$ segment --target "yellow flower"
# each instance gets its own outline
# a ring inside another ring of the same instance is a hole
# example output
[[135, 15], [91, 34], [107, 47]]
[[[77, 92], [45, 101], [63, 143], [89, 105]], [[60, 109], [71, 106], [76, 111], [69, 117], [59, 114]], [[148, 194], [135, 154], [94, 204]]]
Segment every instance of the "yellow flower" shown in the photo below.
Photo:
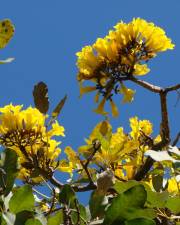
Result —
[[135, 91], [126, 87], [124, 84], [121, 84], [121, 90], [120, 88], [119, 92], [124, 95], [123, 98], [123, 103], [125, 103], [132, 102], [134, 98]]
[[80, 161], [78, 157], [76, 152], [69, 146], [67, 146], [64, 151], [66, 154], [70, 163], [71, 163], [71, 166], [72, 164], [74, 168], [79, 166], [80, 165]]
[[80, 86], [80, 93], [82, 94], [97, 90], [95, 101], [98, 102], [100, 94], [103, 98], [95, 112], [105, 115], [107, 114], [104, 110], [105, 101], [111, 100], [110, 101], [113, 116], [117, 116], [118, 111], [112, 99], [114, 94], [124, 93], [124, 97], [123, 102], [132, 102], [135, 91], [123, 87], [122, 86], [119, 93], [120, 83], [130, 79], [134, 75], [141, 76], [147, 74], [150, 70], [145, 63], [152, 58], [159, 52], [174, 48], [174, 44], [171, 43], [171, 39], [167, 37], [163, 29], [154, 25], [154, 24], [139, 18], [135, 18], [129, 23], [120, 22], [114, 27], [115, 29], [110, 31], [108, 35], [103, 38], [98, 38], [92, 46], [85, 46], [82, 50], [76, 54], [78, 58], [77, 60], [78, 74], [77, 78], [79, 82], [87, 81], [88, 80], [95, 83], [94, 87], [90, 86], [84, 87]]
[[168, 181], [168, 188], [167, 189], [169, 193], [175, 194], [179, 194], [180, 188], [180, 182], [179, 184], [174, 176], [172, 179], [171, 177]]
[[96, 42], [93, 46], [93, 47], [97, 52], [99, 57], [100, 55], [102, 58], [107, 60], [111, 62], [119, 60], [118, 59], [118, 47], [115, 41], [110, 41], [106, 39], [100, 38], [98, 38]]
[[137, 117], [132, 117], [134, 118], [130, 118], [130, 126], [132, 130], [130, 133], [130, 134], [133, 139], [138, 140], [139, 136], [143, 133], [148, 136], [152, 133], [152, 123], [151, 125], [150, 121], [146, 120], [139, 120], [139, 122]]
[[80, 81], [80, 96], [81, 98], [83, 94], [91, 92], [97, 90], [95, 86], [85, 86], [87, 87], [82, 86], [82, 84]]
[[174, 48], [174, 44], [171, 43], [171, 39], [168, 38], [165, 33], [163, 29], [154, 25], [153, 23], [150, 23], [140, 18], [134, 18], [132, 22], [126, 24], [122, 22], [118, 23], [115, 27], [115, 30], [110, 32], [108, 37], [110, 40], [114, 40], [118, 43], [121, 48], [125, 47], [128, 48], [130, 54], [132, 55], [136, 55], [141, 60], [147, 60], [153, 57], [159, 52]]
[[119, 112], [117, 107], [113, 100], [111, 98], [110, 102], [112, 113], [113, 118], [114, 117], [118, 117], [119, 116]]
[[58, 166], [58, 170], [62, 171], [60, 172], [65, 172], [70, 174], [71, 178], [73, 175], [73, 163], [71, 162], [68, 163], [62, 160], [61, 162], [60, 160], [60, 165]]
[[101, 65], [102, 61], [100, 57], [95, 55], [91, 46], [84, 46], [86, 47], [82, 48], [82, 51], [77, 53], [76, 54], [78, 58], [77, 63], [77, 67], [78, 65], [79, 71], [78, 80], [89, 79], [93, 79], [91, 78], [96, 77], [96, 71], [99, 67]]
[[103, 98], [101, 102], [99, 104], [97, 108], [92, 111], [96, 112], [98, 114], [107, 115], [108, 113], [104, 111], [104, 107], [106, 102], [106, 98]]
[[65, 130], [63, 126], [60, 126], [57, 120], [52, 124], [52, 129], [51, 130], [47, 132], [47, 136], [51, 137], [54, 136], [66, 136], [64, 134], [64, 130]]
[[148, 73], [149, 73], [150, 69], [148, 68], [146, 64], [141, 65], [143, 64], [135, 64], [134, 69], [133, 75], [134, 74], [135, 75], [142, 76]]

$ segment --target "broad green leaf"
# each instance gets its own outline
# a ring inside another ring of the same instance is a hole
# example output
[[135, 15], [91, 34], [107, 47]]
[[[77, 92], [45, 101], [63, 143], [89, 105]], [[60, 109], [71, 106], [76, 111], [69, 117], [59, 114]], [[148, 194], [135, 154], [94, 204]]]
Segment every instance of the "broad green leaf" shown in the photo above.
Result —
[[24, 185], [16, 190], [16, 191], [13, 195], [9, 202], [9, 207], [10, 211], [16, 214], [17, 213], [25, 210], [30, 211], [32, 211], [34, 208], [34, 197], [32, 192], [32, 188], [28, 185]]
[[[1, 163], [2, 163], [0, 173], [0, 186], [2, 189], [5, 196], [7, 196], [11, 190], [13, 186], [15, 178], [16, 178], [17, 172], [18, 171], [17, 166], [17, 155], [14, 150], [9, 149], [5, 149], [4, 152], [2, 152], [4, 159]], [[4, 184], [5, 186], [7, 188], [4, 188]]]
[[16, 219], [14, 225], [25, 225], [25, 222], [29, 219], [33, 217], [33, 212], [27, 211], [22, 211], [16, 214]]
[[53, 119], [57, 118], [61, 111], [66, 101], [67, 97], [67, 95], [65, 95], [65, 97], [61, 100], [60, 101], [53, 111], [52, 113], [52, 117]]
[[60, 211], [59, 211], [53, 215], [50, 215], [48, 218], [48, 220], [47, 225], [56, 225], [63, 224], [63, 214], [62, 210]]
[[91, 215], [91, 216], [93, 219], [97, 217], [101, 218], [101, 217], [104, 213], [105, 208], [108, 202], [107, 203], [107, 199], [103, 193], [102, 194], [95, 190], [95, 191], [92, 192], [91, 195], [89, 203], [89, 207]]
[[172, 212], [176, 214], [180, 213], [180, 198], [178, 197], [171, 197], [173, 198], [169, 198], [166, 203], [166, 207], [172, 211]]
[[159, 193], [157, 192], [153, 192], [153, 191], [149, 189], [147, 190], [146, 188], [147, 194], [147, 206], [152, 208], [156, 207], [161, 208], [165, 207], [166, 202], [168, 198], [168, 194], [169, 196], [168, 192], [163, 192]]
[[49, 108], [49, 102], [48, 93], [48, 89], [47, 85], [43, 82], [40, 82], [34, 86], [33, 94], [35, 107], [42, 113], [46, 114]]
[[117, 197], [112, 200], [112, 203], [108, 208], [106, 212], [104, 221], [104, 225], [110, 225], [119, 222], [119, 223], [129, 219], [142, 218], [154, 218], [155, 215], [153, 210], [149, 209], [143, 209], [147, 198], [147, 194], [143, 185], [137, 185], [118, 195]]
[[156, 225], [156, 223], [152, 220], [141, 218], [137, 219], [131, 220], [125, 222], [124, 225]]
[[73, 205], [74, 205], [74, 202], [76, 198], [74, 190], [72, 189], [70, 185], [66, 184], [65, 184], [62, 189], [60, 193], [59, 194], [59, 201], [60, 203], [70, 205], [68, 204]]
[[26, 225], [42, 225], [40, 221], [37, 219], [35, 219], [31, 218], [33, 219], [28, 219], [25, 224]]
[[134, 180], [130, 180], [126, 182], [123, 182], [119, 181], [114, 184], [113, 189], [115, 189], [118, 194], [120, 194], [126, 191], [132, 187], [137, 186], [135, 185], [139, 185], [139, 182], [138, 182]]

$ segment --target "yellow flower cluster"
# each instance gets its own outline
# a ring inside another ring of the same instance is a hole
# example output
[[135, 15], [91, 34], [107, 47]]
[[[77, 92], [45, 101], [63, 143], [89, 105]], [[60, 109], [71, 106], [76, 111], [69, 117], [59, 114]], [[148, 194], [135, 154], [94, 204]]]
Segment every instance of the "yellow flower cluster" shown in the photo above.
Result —
[[20, 177], [29, 177], [36, 167], [43, 169], [51, 168], [55, 168], [57, 163], [56, 160], [61, 151], [58, 146], [60, 143], [53, 139], [52, 140], [53, 136], [64, 136], [64, 127], [60, 126], [58, 122], [56, 121], [53, 122], [50, 129], [46, 124], [47, 115], [42, 114], [38, 109], [30, 107], [23, 110], [21, 105], [15, 106], [11, 104], [0, 109], [0, 144], [5, 147], [11, 148], [17, 153], [19, 157], [19, 161], [22, 167], [21, 170]]
[[[98, 38], [92, 46], [85, 46], [81, 51], [76, 54], [78, 58], [77, 60], [78, 74], [77, 78], [80, 83], [80, 93], [81, 95], [85, 93], [97, 90], [96, 102], [99, 100], [97, 95], [102, 95], [103, 99], [100, 103], [96, 111], [97, 113], [106, 114], [103, 109], [106, 100], [110, 100], [113, 116], [117, 116], [118, 112], [112, 99], [113, 94], [117, 94], [120, 93], [124, 95], [124, 102], [132, 102], [134, 91], [128, 88], [129, 91], [123, 91], [117, 87], [121, 86], [123, 81], [128, 80], [133, 75], [146, 75], [150, 70], [147, 66], [146, 62], [150, 59], [156, 56], [157, 53], [174, 48], [174, 44], [171, 43], [171, 39], [168, 38], [162, 28], [158, 27], [151, 23], [139, 18], [135, 18], [129, 23], [125, 23], [121, 22], [116, 25], [114, 30], [110, 31], [108, 35], [103, 38]], [[95, 83], [95, 86], [91, 86], [83, 87], [82, 84], [86, 80], [90, 80]]]
[[[113, 171], [115, 176], [125, 180], [132, 179], [134, 174], [137, 170], [145, 161], [144, 152], [150, 148], [144, 138], [152, 134], [152, 124], [147, 120], [140, 120], [136, 117], [132, 117], [134, 118], [130, 118], [130, 124], [131, 130], [128, 135], [124, 132], [122, 127], [119, 127], [116, 132], [112, 132], [112, 128], [109, 122], [106, 120], [97, 124], [93, 130], [89, 137], [86, 141], [87, 145], [79, 147], [78, 152], [80, 154], [87, 158], [92, 154], [93, 150], [93, 145], [94, 141], [98, 140], [100, 144], [100, 148], [95, 154], [92, 162], [96, 164], [99, 167], [105, 170], [108, 168]], [[66, 151], [70, 162], [72, 162], [73, 166], [78, 169], [80, 168], [79, 161], [75, 152], [69, 147]]]

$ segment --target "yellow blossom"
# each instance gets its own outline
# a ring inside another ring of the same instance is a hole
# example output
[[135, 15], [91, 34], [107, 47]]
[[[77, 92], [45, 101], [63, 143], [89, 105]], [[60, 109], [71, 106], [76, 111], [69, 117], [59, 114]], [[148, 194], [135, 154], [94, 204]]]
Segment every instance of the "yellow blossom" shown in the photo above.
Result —
[[104, 111], [104, 107], [106, 102], [106, 98], [103, 98], [101, 102], [99, 104], [97, 108], [92, 111], [96, 112], [98, 114], [107, 115], [108, 113]]
[[134, 70], [133, 74], [136, 75], [140, 76], [145, 75], [148, 73], [149, 73], [150, 69], [148, 68], [146, 64], [135, 64], [134, 69]]
[[168, 192], [172, 193], [173, 194], [179, 194], [180, 188], [180, 183], [178, 183], [175, 177], [173, 177], [169, 179], [168, 182], [168, 189], [167, 187]]
[[118, 109], [113, 100], [110, 100], [110, 102], [112, 113], [113, 118], [114, 117], [118, 117], [119, 113]]
[[130, 126], [132, 130], [130, 133], [131, 137], [136, 140], [137, 140], [140, 135], [141, 137], [142, 132], [143, 133], [148, 136], [152, 133], [152, 123], [151, 125], [150, 121], [146, 120], [139, 120], [139, 122], [137, 117], [132, 117], [134, 118], [130, 118]]
[[124, 96], [123, 102], [132, 102], [135, 91], [124, 87], [120, 87], [120, 83], [131, 78], [134, 74], [140, 76], [147, 74], [150, 70], [145, 62], [156, 56], [158, 52], [166, 51], [166, 50], [175, 48], [173, 43], [172, 45], [171, 39], [166, 36], [165, 31], [161, 28], [156, 26], [152, 23], [146, 21], [140, 18], [135, 18], [129, 23], [120, 22], [110, 31], [108, 35], [103, 38], [98, 38], [92, 46], [85, 46], [81, 51], [77, 53], [77, 60], [78, 74], [77, 78], [79, 82], [83, 82], [89, 80], [96, 84], [93, 86], [82, 87], [80, 83], [80, 94], [82, 94], [97, 90], [95, 101], [98, 102], [100, 94], [103, 98], [95, 112], [105, 115], [107, 114], [104, 110], [104, 106], [106, 101], [110, 100], [113, 115], [117, 117], [118, 111], [112, 100], [114, 94], [122, 93]]
[[64, 127], [59, 125], [58, 121], [57, 120], [52, 124], [52, 128], [48, 133], [47, 131], [47, 136], [51, 137], [54, 136], [65, 136], [64, 133]]
[[95, 73], [99, 66], [101, 65], [102, 61], [100, 57], [95, 55], [91, 46], [85, 46], [82, 50], [81, 52], [76, 53], [76, 54], [78, 58], [77, 63], [77, 65], [79, 69], [79, 78], [80, 80], [85, 79], [91, 79], [97, 75]]
[[119, 92], [124, 95], [123, 98], [123, 103], [125, 103], [132, 102], [134, 98], [135, 91], [126, 87], [124, 84], [121, 84], [121, 90], [120, 88]]

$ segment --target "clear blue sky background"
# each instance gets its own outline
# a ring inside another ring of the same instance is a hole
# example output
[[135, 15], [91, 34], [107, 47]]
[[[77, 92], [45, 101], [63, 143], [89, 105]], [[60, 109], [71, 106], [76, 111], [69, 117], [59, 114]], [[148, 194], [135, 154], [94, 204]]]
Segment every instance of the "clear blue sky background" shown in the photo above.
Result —
[[[179, 82], [180, 34], [179, 30], [180, 12], [180, 0], [153, 0], [149, 1], [139, 0], [110, 0], [93, 0], [89, 1], [85, 0], [33, 0], [29, 1], [21, 0], [8, 0], [4, 1], [0, 0], [0, 19], [10, 18], [15, 25], [16, 29], [14, 37], [8, 46], [0, 52], [0, 58], [15, 57], [15, 61], [10, 64], [0, 65], [1, 80], [0, 95], [0, 107], [11, 102], [15, 104], [24, 104], [25, 107], [33, 104], [32, 91], [34, 84], [40, 81], [44, 81], [49, 86], [49, 95], [51, 102], [51, 109], [53, 109], [57, 102], [66, 94], [68, 94], [68, 100], [59, 119], [61, 124], [66, 128], [66, 137], [63, 141], [62, 148], [66, 145], [70, 145], [75, 149], [80, 145], [84, 144], [83, 140], [90, 132], [97, 122], [101, 121], [103, 117], [92, 112], [95, 107], [93, 100], [93, 95], [85, 95], [80, 101], [78, 84], [76, 81], [76, 73], [77, 73], [75, 53], [81, 49], [84, 45], [92, 44], [97, 37], [102, 37], [120, 20], [127, 22], [131, 21], [133, 17], [140, 17], [153, 22], [157, 25], [165, 29], [168, 35], [176, 45], [175, 49], [161, 54], [150, 62], [151, 71], [147, 76], [141, 77], [145, 80], [158, 85], [166, 86], [175, 84]], [[115, 130], [119, 126], [124, 126], [128, 132], [128, 118], [136, 115], [142, 119], [150, 119], [154, 124], [155, 135], [158, 132], [160, 116], [159, 99], [157, 95], [133, 85], [129, 85], [137, 90], [134, 102], [129, 105], [122, 105], [118, 96], [115, 101], [119, 104], [120, 115], [118, 119], [111, 118], [111, 122]], [[180, 126], [179, 111], [179, 105], [174, 108], [177, 98], [177, 93], [169, 95], [168, 102], [172, 134], [173, 138], [179, 130]]]

